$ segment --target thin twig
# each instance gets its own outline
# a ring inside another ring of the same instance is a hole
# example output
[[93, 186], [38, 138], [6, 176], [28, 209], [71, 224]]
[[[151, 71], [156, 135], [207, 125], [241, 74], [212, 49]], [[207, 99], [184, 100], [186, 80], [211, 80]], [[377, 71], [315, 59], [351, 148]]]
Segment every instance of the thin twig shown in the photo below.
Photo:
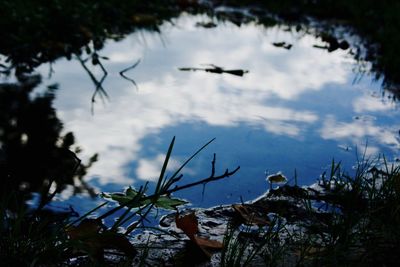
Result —
[[127, 80], [133, 83], [133, 84], [136, 88], [137, 90], [138, 88], [138, 87], [135, 81], [131, 78], [127, 77], [124, 73], [134, 68], [140, 63], [140, 59], [138, 60], [131, 66], [126, 68], [119, 72], [120, 76]]
[[[174, 192], [193, 187], [198, 185], [207, 183], [225, 178], [231, 176], [237, 172], [240, 168], [240, 166], [237, 167], [237, 168], [232, 171], [226, 170], [224, 174], [217, 176], [211, 176], [209, 177], [196, 182], [187, 184], [182, 186], [177, 186], [172, 189], [164, 190], [158, 193], [147, 196], [140, 199], [139, 202], [146, 201], [144, 200], [154, 199], [162, 195], [169, 195], [173, 193]], [[137, 199], [133, 199], [112, 209], [101, 216], [100, 215], [99, 219], [103, 219], [109, 216], [124, 207], [128, 206], [134, 202], [138, 200]]]
[[97, 59], [97, 63], [100, 67], [103, 72], [103, 76], [102, 77], [98, 83], [96, 87], [95, 93], [94, 94], [92, 98], [92, 114], [93, 112], [93, 104], [95, 101], [95, 97], [98, 92], [99, 94], [104, 103], [104, 100], [103, 95], [108, 98], [108, 95], [102, 86], [102, 85], [106, 78], [108, 74], [108, 73], [102, 64], [99, 59]]
[[227, 168], [223, 175], [211, 177], [205, 179], [192, 183], [181, 186], [177, 186], [174, 188], [166, 191], [162, 193], [164, 194], [170, 194], [174, 192], [192, 187], [205, 183], [209, 183], [210, 182], [215, 181], [231, 176], [237, 172], [240, 168], [240, 166], [237, 167], [237, 168], [232, 171], [229, 171]]
[[215, 174], [215, 167], [216, 159], [216, 155], [214, 152], [213, 157], [213, 159], [211, 163], [212, 165], [211, 173], [210, 177], [213, 177]]
[[92, 104], [92, 113], [93, 111], [93, 104], [98, 93], [103, 100], [103, 96], [105, 96], [106, 98], [110, 98], [109, 97], [102, 85], [104, 81], [108, 74], [104, 67], [100, 62], [98, 63], [100, 66], [103, 72], [103, 75], [99, 82], [96, 77], [94, 75], [87, 67], [85, 63], [86, 60], [83, 60], [79, 55], [75, 55], [77, 56], [77, 58], [84, 69], [88, 74], [92, 81], [95, 85], [96, 86], [95, 91], [92, 96], [92, 100], [91, 98]]

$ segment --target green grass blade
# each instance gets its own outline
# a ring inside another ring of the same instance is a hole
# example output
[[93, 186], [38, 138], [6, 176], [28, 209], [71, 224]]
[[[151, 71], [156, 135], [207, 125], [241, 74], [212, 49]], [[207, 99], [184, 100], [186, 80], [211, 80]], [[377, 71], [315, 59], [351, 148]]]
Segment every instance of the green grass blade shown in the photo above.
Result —
[[108, 201], [105, 202], [99, 205], [93, 209], [89, 211], [72, 222], [67, 224], [66, 227], [72, 226], [74, 224], [82, 220], [97, 210], [109, 203]]
[[155, 195], [156, 194], [159, 192], [166, 170], [171, 155], [175, 140], [175, 136], [174, 136], [171, 142], [165, 158], [162, 168], [155, 191]]
[[190, 157], [185, 161], [171, 177], [170, 179], [174, 179], [187, 164], [195, 157], [204, 149], [217, 138], [214, 138], [212, 139], [200, 148]]

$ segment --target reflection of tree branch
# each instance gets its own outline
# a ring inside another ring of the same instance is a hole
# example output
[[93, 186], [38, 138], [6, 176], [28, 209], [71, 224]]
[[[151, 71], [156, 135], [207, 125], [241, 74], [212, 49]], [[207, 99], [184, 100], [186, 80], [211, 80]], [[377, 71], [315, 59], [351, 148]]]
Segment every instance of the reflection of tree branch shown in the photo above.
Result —
[[103, 72], [103, 75], [99, 82], [97, 79], [91, 71], [87, 68], [86, 63], [85, 65], [86, 60], [84, 60], [78, 55], [76, 55], [78, 59], [82, 66], [88, 74], [92, 81], [95, 85], [96, 87], [95, 91], [92, 96], [92, 110], [93, 108], [93, 104], [97, 95], [98, 94], [99, 94], [101, 98], [105, 97], [107, 98], [109, 97], [102, 85], [104, 81], [108, 74], [106, 70], [99, 60], [98, 63]]
[[140, 59], [138, 60], [131, 66], [127, 68], [126, 68], [119, 72], [120, 75], [125, 79], [133, 83], [133, 84], [138, 90], [138, 87], [135, 81], [131, 78], [127, 77], [124, 73], [134, 68], [140, 63]]
[[212, 165], [211, 173], [210, 177], [214, 177], [215, 173], [215, 167], [216, 159], [216, 155], [214, 152], [213, 157], [213, 159], [211, 163]]
[[54, 73], [53, 62], [49, 62], [49, 66], [48, 79], [52, 78], [52, 76]]
[[230, 70], [226, 70], [218, 66], [211, 64], [206, 64], [208, 65], [212, 67], [213, 68], [199, 68], [187, 67], [177, 68], [181, 71], [203, 71], [217, 74], [221, 74], [226, 73], [231, 74], [237, 76], [242, 76], [250, 71], [246, 70], [238, 69]]

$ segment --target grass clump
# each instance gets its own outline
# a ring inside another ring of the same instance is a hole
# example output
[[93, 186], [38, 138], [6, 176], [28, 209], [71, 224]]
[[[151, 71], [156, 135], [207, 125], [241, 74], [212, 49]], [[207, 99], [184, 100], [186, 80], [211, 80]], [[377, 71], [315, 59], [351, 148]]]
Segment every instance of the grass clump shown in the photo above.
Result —
[[[340, 171], [340, 164], [335, 165], [332, 163], [333, 168], [329, 178], [323, 176], [320, 184], [326, 193], [321, 199], [328, 205], [333, 219], [315, 226], [321, 228], [319, 235], [323, 247], [325, 248], [318, 259], [321, 263], [363, 265], [392, 266], [399, 260], [400, 236], [400, 166], [389, 166], [384, 158], [384, 163], [382, 167], [372, 166], [368, 161], [361, 164], [353, 178]], [[326, 233], [324, 237], [321, 233]]]
[[322, 174], [318, 183], [312, 186], [302, 188], [296, 185], [286, 185], [270, 191], [266, 196], [248, 205], [248, 208], [264, 210], [264, 216], [278, 216], [267, 225], [255, 231], [249, 231], [250, 228], [228, 227], [228, 231], [225, 237], [225, 250], [222, 254], [221, 266], [251, 266], [255, 265], [276, 266], [395, 266], [400, 259], [400, 167], [388, 164], [383, 157], [383, 164], [377, 166], [371, 161], [363, 161], [356, 170], [354, 175], [350, 175], [342, 170], [340, 163], [332, 162], [331, 170]]

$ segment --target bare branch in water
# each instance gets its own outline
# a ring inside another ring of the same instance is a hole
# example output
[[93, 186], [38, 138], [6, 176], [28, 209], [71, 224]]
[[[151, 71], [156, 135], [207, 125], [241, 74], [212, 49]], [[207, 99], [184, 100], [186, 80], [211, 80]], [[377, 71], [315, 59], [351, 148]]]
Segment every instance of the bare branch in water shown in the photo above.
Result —
[[127, 77], [124, 73], [130, 70], [135, 68], [140, 62], [140, 59], [138, 60], [131, 66], [126, 68], [119, 72], [120, 76], [127, 80], [133, 83], [133, 84], [136, 88], [137, 90], [138, 88], [138, 87], [135, 81], [131, 78]]
[[218, 66], [211, 64], [207, 64], [212, 67], [210, 68], [197, 68], [189, 67], [177, 68], [181, 71], [203, 71], [217, 74], [221, 74], [225, 73], [237, 76], [242, 76], [250, 71], [246, 70], [238, 69], [229, 70], [226, 70]]
[[103, 75], [99, 82], [96, 77], [94, 75], [88, 68], [85, 63], [88, 59], [84, 60], [78, 55], [76, 55], [77, 59], [78, 59], [82, 66], [88, 74], [92, 81], [95, 85], [96, 86], [95, 91], [92, 96], [92, 101], [91, 99], [92, 105], [92, 113], [93, 111], [93, 105], [95, 102], [95, 100], [98, 93], [103, 101], [104, 97], [109, 98], [109, 97], [102, 84], [105, 80], [108, 74], [106, 70], [99, 60], [97, 60], [97, 64], [99, 65], [103, 72]]

